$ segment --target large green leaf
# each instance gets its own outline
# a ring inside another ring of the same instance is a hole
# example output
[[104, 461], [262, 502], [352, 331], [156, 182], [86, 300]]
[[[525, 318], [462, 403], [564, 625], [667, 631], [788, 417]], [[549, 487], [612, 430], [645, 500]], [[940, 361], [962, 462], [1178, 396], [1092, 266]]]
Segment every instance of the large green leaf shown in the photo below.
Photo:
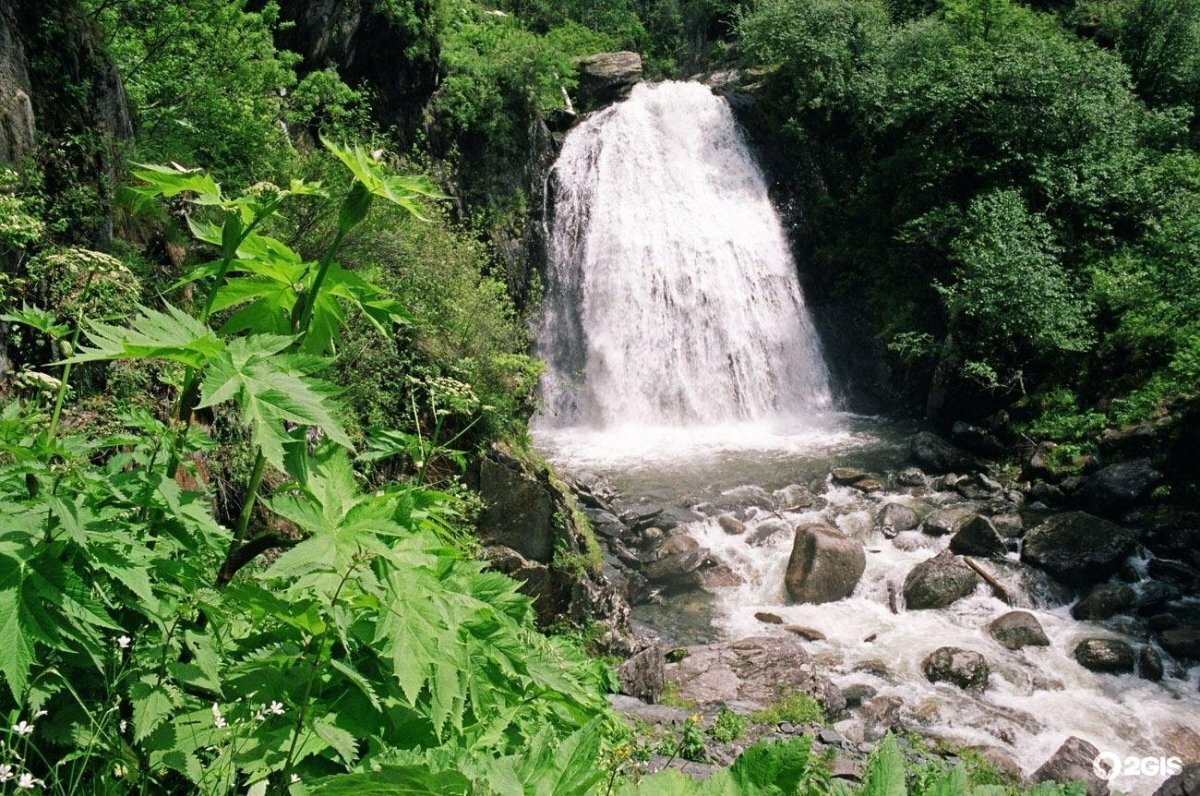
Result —
[[173, 306], [167, 304], [165, 313], [142, 306], [126, 327], [94, 322], [89, 325], [88, 340], [92, 345], [66, 361], [76, 363], [80, 362], [151, 358], [166, 359], [199, 369], [224, 352], [225, 345], [210, 328]]
[[285, 422], [320, 427], [330, 440], [349, 449], [353, 445], [341, 425], [331, 414], [327, 402], [335, 392], [331, 386], [307, 375], [325, 364], [323, 360], [281, 353], [292, 343], [292, 338], [278, 335], [252, 335], [231, 341], [225, 351], [213, 361], [205, 374], [199, 408], [212, 406], [232, 400], [240, 407], [242, 420], [250, 430], [252, 440], [273, 467], [284, 471], [285, 447], [291, 440], [284, 426]]
[[435, 773], [427, 767], [410, 766], [406, 767], [392, 767], [366, 773], [341, 775], [318, 780], [309, 786], [310, 792], [316, 796], [399, 796], [403, 794], [410, 796], [464, 796], [474, 792], [470, 782], [458, 772], [448, 771]]

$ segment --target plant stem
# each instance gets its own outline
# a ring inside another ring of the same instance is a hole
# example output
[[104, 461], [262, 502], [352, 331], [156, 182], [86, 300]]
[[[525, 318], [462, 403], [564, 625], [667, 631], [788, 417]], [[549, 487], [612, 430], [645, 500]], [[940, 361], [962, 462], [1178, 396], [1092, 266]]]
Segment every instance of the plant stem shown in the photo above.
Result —
[[250, 478], [245, 499], [235, 527], [233, 540], [231, 546], [231, 552], [237, 548], [244, 540], [255, 504], [259, 488], [264, 474], [266, 461], [261, 450], [257, 455]]
[[307, 293], [304, 300], [304, 307], [296, 331], [300, 335], [295, 347], [298, 348], [302, 345], [307, 335], [320, 290], [330, 267], [346, 236], [347, 232], [339, 229], [333, 240], [319, 262], [318, 270], [311, 288]]

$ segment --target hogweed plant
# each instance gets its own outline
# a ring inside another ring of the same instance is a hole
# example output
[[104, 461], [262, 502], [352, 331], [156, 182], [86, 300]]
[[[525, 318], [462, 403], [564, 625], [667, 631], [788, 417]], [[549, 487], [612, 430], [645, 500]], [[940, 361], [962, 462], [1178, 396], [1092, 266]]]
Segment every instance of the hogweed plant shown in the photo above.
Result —
[[[336, 388], [320, 378], [335, 356], [338, 329], [349, 313], [362, 314], [385, 336], [410, 318], [390, 296], [338, 263], [338, 249], [379, 200], [419, 213], [422, 198], [436, 195], [426, 180], [392, 175], [363, 150], [325, 144], [349, 171], [349, 187], [340, 192], [297, 181], [285, 188], [262, 184], [231, 198], [204, 171], [150, 165], [136, 171], [140, 201], [183, 201], [191, 231], [215, 256], [186, 275], [195, 306], [139, 307], [124, 324], [76, 317], [64, 323], [29, 308], [8, 315], [63, 340], [73, 336], [54, 397], [12, 402], [0, 409], [0, 706], [9, 718], [0, 756], [0, 792], [265, 794], [348, 793], [369, 785], [443, 793], [583, 792], [599, 783], [607, 672], [568, 643], [538, 634], [531, 602], [508, 577], [487, 571], [453, 542], [461, 532], [458, 500], [416, 479], [364, 490], [348, 435], [337, 419]], [[128, 412], [114, 435], [96, 436], [59, 423], [72, 367], [81, 363], [152, 360], [181, 372], [171, 412]], [[231, 408], [245, 429], [255, 460], [233, 528], [218, 523], [204, 479], [176, 477], [213, 443], [196, 414]], [[336, 226], [319, 258], [310, 262], [266, 230], [284, 227], [283, 208], [299, 200], [337, 202]], [[267, 472], [278, 486], [263, 495]]]

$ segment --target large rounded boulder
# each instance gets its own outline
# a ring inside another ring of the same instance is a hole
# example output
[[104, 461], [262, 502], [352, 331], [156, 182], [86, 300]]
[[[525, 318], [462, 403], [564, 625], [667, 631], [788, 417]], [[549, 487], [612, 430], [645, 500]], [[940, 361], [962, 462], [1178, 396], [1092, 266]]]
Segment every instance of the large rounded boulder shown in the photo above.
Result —
[[1146, 499], [1163, 478], [1162, 474], [1155, 469], [1148, 457], [1137, 460], [1110, 465], [1101, 469], [1089, 477], [1075, 497], [1088, 509], [1097, 513], [1109, 515], [1118, 515]]
[[1091, 671], [1117, 674], [1134, 672], [1136, 656], [1133, 648], [1128, 644], [1117, 639], [1101, 638], [1089, 638], [1082, 641], [1075, 647], [1074, 656], [1080, 664]]
[[1007, 545], [997, 531], [991, 520], [986, 517], [976, 515], [963, 524], [952, 538], [949, 546], [952, 551], [961, 555], [975, 556], [992, 558], [1003, 557], [1007, 551]]
[[1134, 550], [1135, 538], [1133, 531], [1087, 513], [1075, 511], [1053, 515], [1034, 528], [1025, 536], [1020, 559], [1044, 570], [1059, 579], [1076, 586], [1088, 586], [1105, 580], [1117, 570], [1123, 560]]
[[973, 593], [981, 580], [978, 574], [963, 562], [961, 558], [947, 551], [943, 552], [915, 566], [905, 579], [903, 590], [906, 605], [910, 609], [935, 609], [947, 607], [954, 602]]
[[1038, 620], [1034, 615], [1026, 611], [1010, 611], [993, 621], [988, 628], [990, 634], [1003, 646], [1012, 650], [1018, 650], [1027, 646], [1048, 646], [1050, 642]]
[[842, 599], [850, 595], [865, 570], [865, 551], [860, 543], [837, 530], [824, 525], [810, 525], [797, 528], [785, 578], [785, 584], [790, 597], [794, 602], [809, 603], [824, 603]]

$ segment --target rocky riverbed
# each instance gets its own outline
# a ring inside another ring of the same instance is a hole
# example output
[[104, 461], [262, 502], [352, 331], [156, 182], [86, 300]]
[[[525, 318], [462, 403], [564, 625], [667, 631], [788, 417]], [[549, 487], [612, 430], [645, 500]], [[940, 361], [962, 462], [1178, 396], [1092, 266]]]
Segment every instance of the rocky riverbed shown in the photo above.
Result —
[[[788, 693], [810, 694], [824, 708], [826, 741], [846, 760], [843, 775], [853, 779], [856, 763], [886, 731], [910, 732], [976, 751], [1000, 767], [1030, 779], [1087, 776], [1095, 793], [1108, 787], [1078, 761], [1103, 753], [1200, 761], [1200, 607], [1195, 514], [1149, 499], [1158, 477], [1147, 459], [1132, 459], [1090, 467], [1087, 475], [1054, 480], [1034, 452], [1024, 469], [992, 467], [985, 461], [987, 437], [975, 439], [972, 451], [925, 433], [852, 427], [849, 433], [833, 434], [826, 446], [736, 452], [727, 447], [682, 464], [670, 450], [654, 461], [573, 455], [561, 461], [606, 548], [609, 574], [629, 599], [646, 650], [625, 666], [623, 709], [636, 715], [668, 689], [670, 696], [709, 713], [721, 706], [753, 714]], [[1166, 776], [1121, 777], [1108, 785], [1134, 793], [1152, 793]], [[790, 726], [770, 732], [817, 732], [819, 728]], [[966, 428], [957, 442], [987, 433]], [[711, 758], [718, 761], [732, 750], [717, 748]]]

